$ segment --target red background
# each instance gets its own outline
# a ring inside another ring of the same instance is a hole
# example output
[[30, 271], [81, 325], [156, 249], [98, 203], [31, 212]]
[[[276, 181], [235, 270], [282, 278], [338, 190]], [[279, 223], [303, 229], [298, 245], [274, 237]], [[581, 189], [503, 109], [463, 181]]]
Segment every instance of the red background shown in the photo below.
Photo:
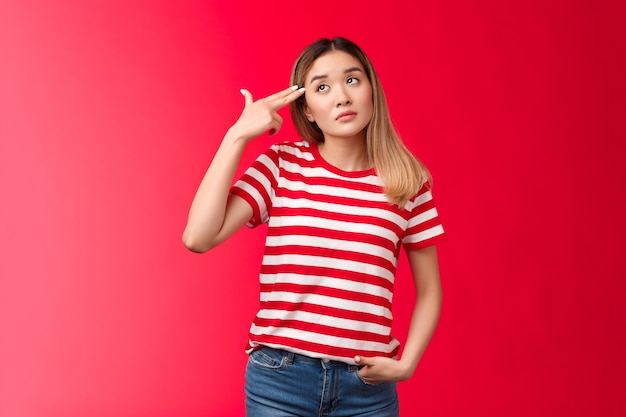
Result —
[[[4, 417], [73, 416], [243, 416], [244, 343], [257, 303], [257, 275], [264, 230], [244, 230], [213, 252], [201, 256], [185, 251], [180, 240], [192, 196], [222, 136], [238, 115], [244, 101], [237, 91], [244, 86], [260, 97], [287, 86], [291, 66], [303, 46], [319, 37], [341, 35], [355, 40], [370, 54], [385, 87], [394, 121], [408, 144], [433, 172], [436, 199], [450, 240], [439, 248], [445, 301], [440, 326], [413, 379], [400, 385], [402, 414], [438, 416], [614, 416], [626, 414], [624, 295], [625, 176], [623, 170], [626, 109], [624, 11], [620, 1], [397, 1], [382, 9], [366, 2], [147, 1], [84, 1], [4, 0], [0, 6], [0, 415]], [[413, 292], [404, 259], [397, 279], [397, 335], [403, 339]], [[273, 141], [264, 136], [249, 147], [244, 165]], [[278, 140], [294, 138], [293, 126], [287, 121]]]

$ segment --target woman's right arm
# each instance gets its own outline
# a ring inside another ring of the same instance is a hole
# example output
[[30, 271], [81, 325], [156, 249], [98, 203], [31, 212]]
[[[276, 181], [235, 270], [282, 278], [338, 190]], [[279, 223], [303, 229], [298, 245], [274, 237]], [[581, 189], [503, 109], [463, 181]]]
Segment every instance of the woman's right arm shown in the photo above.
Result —
[[241, 90], [245, 97], [245, 108], [237, 121], [228, 131], [221, 143], [196, 193], [190, 209], [187, 224], [182, 237], [185, 246], [192, 251], [202, 253], [216, 246], [228, 238], [251, 218], [253, 213], [252, 208], [245, 200], [240, 197], [228, 194], [236, 171], [247, 142], [269, 130], [271, 134], [277, 133], [282, 124], [282, 119], [276, 112], [301, 96], [304, 90], [293, 87], [254, 102], [249, 91]]

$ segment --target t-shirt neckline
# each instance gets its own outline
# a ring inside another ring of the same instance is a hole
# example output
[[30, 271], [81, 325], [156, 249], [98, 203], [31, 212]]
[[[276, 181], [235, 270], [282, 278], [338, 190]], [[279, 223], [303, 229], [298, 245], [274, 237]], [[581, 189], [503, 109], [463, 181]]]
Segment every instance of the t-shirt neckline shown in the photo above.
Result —
[[372, 175], [376, 175], [375, 168], [373, 167], [365, 170], [353, 171], [346, 171], [339, 168], [326, 161], [320, 153], [317, 144], [312, 142], [305, 141], [310, 149], [313, 156], [316, 162], [321, 166], [331, 172], [341, 176], [355, 178], [364, 177]]

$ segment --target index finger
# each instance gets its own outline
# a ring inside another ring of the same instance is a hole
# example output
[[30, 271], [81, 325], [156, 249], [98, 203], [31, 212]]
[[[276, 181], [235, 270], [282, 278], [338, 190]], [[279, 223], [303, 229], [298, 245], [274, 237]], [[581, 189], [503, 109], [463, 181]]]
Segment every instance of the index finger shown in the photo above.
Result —
[[283, 107], [289, 104], [297, 99], [304, 93], [305, 89], [303, 88], [298, 88], [297, 86], [293, 86], [284, 90], [266, 97], [264, 100], [268, 101], [274, 110], [278, 110]]

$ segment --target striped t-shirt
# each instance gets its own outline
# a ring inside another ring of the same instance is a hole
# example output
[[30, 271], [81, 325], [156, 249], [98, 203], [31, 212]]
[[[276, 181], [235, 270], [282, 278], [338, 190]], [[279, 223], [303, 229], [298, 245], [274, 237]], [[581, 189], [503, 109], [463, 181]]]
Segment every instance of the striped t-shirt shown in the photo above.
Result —
[[260, 309], [250, 328], [248, 352], [263, 345], [319, 358], [325, 358], [353, 363], [354, 355], [396, 357], [400, 343], [391, 335], [394, 280], [400, 248], [415, 250], [439, 243], [446, 238], [430, 191], [426, 185], [402, 209], [388, 202], [383, 192], [382, 182], [373, 169], [354, 172], [342, 171], [322, 159], [316, 145], [303, 142], [276, 144], [259, 156], [232, 188], [231, 192], [245, 199], [253, 209], [253, 216], [247, 224], [252, 227], [268, 222], [267, 238], [260, 273]]

